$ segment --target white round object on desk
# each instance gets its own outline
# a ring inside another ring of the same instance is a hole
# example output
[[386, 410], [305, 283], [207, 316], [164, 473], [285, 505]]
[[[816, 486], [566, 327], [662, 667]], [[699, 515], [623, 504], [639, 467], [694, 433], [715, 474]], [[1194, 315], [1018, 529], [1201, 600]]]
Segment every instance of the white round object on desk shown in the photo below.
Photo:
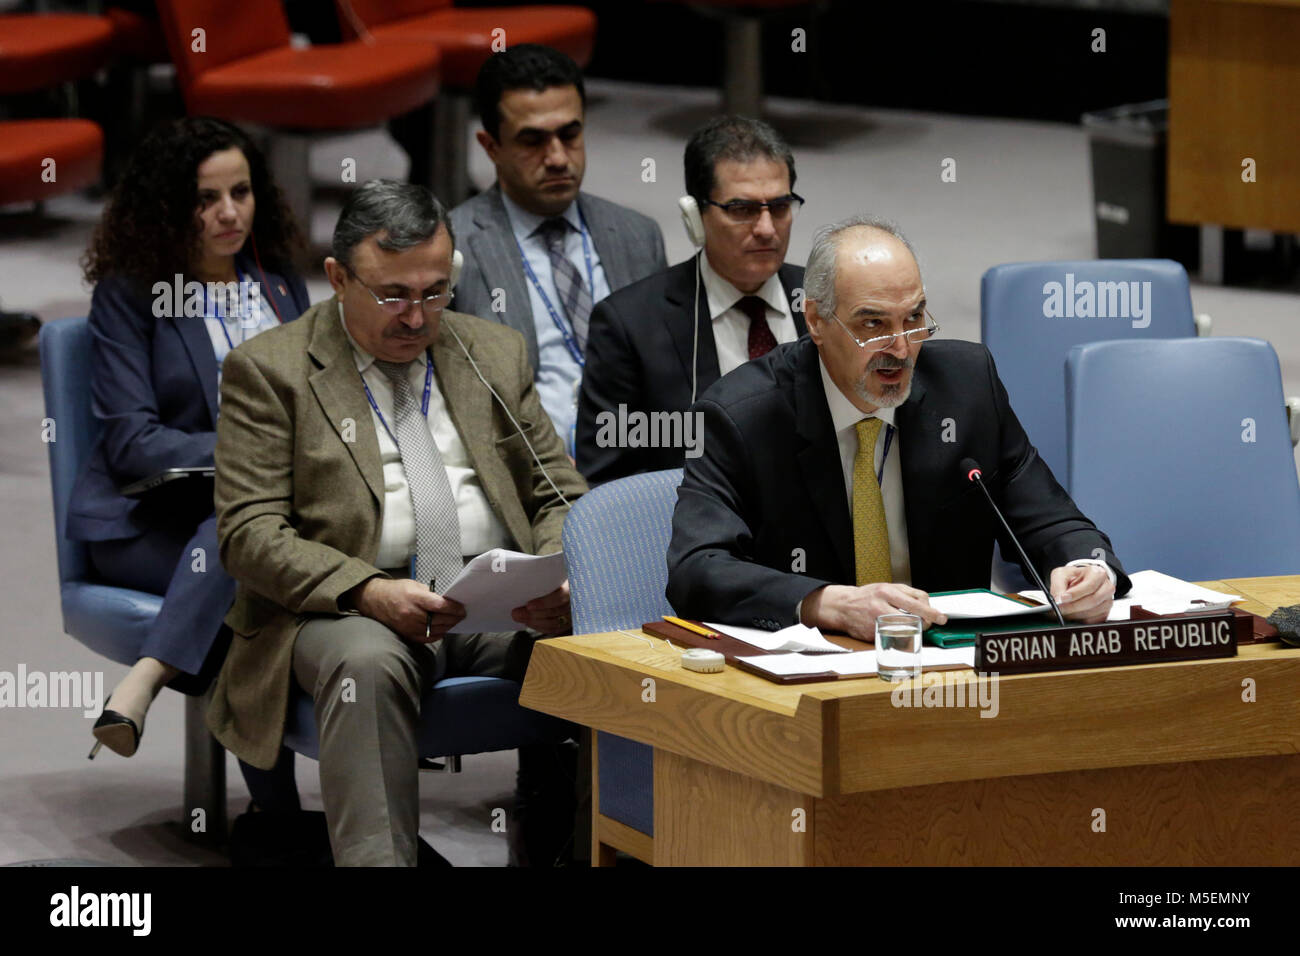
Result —
[[689, 670], [702, 673], [714, 673], [723, 672], [725, 665], [725, 657], [720, 653], [706, 649], [694, 648], [684, 652], [682, 656], [682, 666]]

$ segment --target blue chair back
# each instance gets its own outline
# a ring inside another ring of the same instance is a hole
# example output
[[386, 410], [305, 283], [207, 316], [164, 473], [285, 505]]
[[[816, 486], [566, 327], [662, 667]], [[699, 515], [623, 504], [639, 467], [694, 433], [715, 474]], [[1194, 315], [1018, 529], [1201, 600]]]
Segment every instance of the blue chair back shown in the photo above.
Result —
[[563, 540], [569, 574], [574, 634], [581, 634], [635, 627], [673, 611], [665, 596], [667, 581], [666, 555], [671, 534], [671, 521], [682, 468], [636, 475], [597, 486], [574, 504], [564, 523]]
[[[666, 555], [671, 535], [672, 515], [683, 474], [682, 468], [630, 476], [597, 487], [575, 503], [564, 524], [563, 541], [569, 573], [574, 634], [582, 634], [638, 627], [673, 611], [665, 596], [667, 581]], [[653, 835], [653, 747], [608, 733], [597, 734], [599, 813], [649, 835]]]
[[1111, 537], [1116, 554], [1130, 571], [1151, 568], [1190, 580], [1300, 573], [1300, 488], [1287, 424], [1279, 365], [1274, 349], [1265, 340], [1228, 337], [1095, 343], [1072, 348], [1066, 366], [1069, 477], [1075, 503]]
[[[1191, 337], [1196, 334], [1187, 274], [1180, 264], [1171, 260], [1093, 260], [1014, 263], [996, 266], [985, 272], [981, 284], [981, 339], [993, 355], [1012, 406], [1040, 456], [1067, 490], [1064, 361], [1073, 346], [1099, 340]], [[1145, 318], [1133, 317], [1132, 283], [1136, 283]], [[1078, 311], [1092, 311], [1092, 317], [1079, 317]], [[1091, 290], [1092, 305], [1088, 309], [1087, 290]]]
[[69, 502], [76, 481], [99, 435], [99, 423], [91, 408], [90, 387], [92, 339], [85, 317], [60, 320], [42, 325], [39, 339], [46, 417], [53, 422], [53, 440], [48, 442], [62, 611], [65, 632], [101, 655], [122, 664], [134, 664], [152, 623], [162, 606], [161, 596], [94, 582], [86, 543], [67, 539], [64, 533]]
[[39, 341], [46, 417], [53, 422], [53, 440], [47, 443], [51, 476], [60, 584], [85, 579], [90, 568], [85, 543], [67, 539], [63, 533], [73, 486], [98, 437], [99, 423], [92, 411], [90, 398], [91, 338], [86, 317], [47, 322], [40, 328]]

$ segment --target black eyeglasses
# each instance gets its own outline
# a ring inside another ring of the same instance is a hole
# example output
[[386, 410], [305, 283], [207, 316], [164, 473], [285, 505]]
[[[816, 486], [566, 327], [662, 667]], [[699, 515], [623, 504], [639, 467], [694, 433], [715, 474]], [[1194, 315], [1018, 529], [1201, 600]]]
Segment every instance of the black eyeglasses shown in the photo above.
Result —
[[379, 307], [387, 314], [394, 316], [404, 315], [412, 306], [420, 306], [426, 315], [442, 311], [452, 298], [450, 289], [433, 295], [417, 299], [398, 297], [380, 298], [349, 266], [343, 265], [346, 270], [374, 299]]
[[793, 193], [767, 201], [737, 199], [722, 203], [706, 199], [702, 204], [718, 207], [732, 221], [738, 223], [752, 223], [760, 217], [763, 209], [767, 209], [774, 221], [781, 222], [792, 219], [804, 202], [803, 198]]

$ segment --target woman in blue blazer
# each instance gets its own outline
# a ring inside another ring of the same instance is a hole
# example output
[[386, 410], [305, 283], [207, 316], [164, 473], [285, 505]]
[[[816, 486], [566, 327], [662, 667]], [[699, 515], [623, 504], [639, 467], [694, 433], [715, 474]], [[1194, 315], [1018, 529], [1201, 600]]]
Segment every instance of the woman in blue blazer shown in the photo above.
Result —
[[115, 688], [94, 728], [95, 753], [101, 744], [126, 757], [136, 752], [151, 701], [165, 684], [191, 694], [202, 693], [222, 663], [230, 634], [222, 624], [236, 587], [219, 563], [211, 480], [193, 477], [170, 482], [138, 498], [122, 496], [119, 488], [174, 467], [212, 466], [222, 360], [239, 343], [297, 317], [310, 305], [305, 285], [292, 266], [301, 243], [296, 226], [255, 145], [237, 126], [200, 116], [164, 124], [142, 141], [112, 195], [83, 262], [85, 278], [95, 285], [88, 323], [93, 336], [92, 399], [101, 434], [74, 489], [65, 534], [87, 542], [94, 569], [109, 584], [165, 595], [163, 607], [127, 677]]

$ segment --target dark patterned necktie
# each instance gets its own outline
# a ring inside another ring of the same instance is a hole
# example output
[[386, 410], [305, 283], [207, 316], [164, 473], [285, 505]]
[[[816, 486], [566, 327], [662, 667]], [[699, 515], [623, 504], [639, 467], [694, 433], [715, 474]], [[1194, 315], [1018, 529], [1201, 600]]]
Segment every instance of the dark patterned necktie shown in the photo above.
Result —
[[410, 363], [401, 364], [376, 360], [375, 364], [392, 383], [394, 395], [394, 417], [393, 428], [410, 494], [416, 525], [416, 554], [415, 579], [421, 581], [436, 580], [440, 592], [451, 584], [463, 566], [460, 532], [456, 504], [443, 460], [412, 390], [409, 377]]
[[571, 227], [567, 221], [559, 216], [544, 221], [537, 230], [547, 245], [554, 285], [562, 306], [571, 324], [579, 351], [584, 353], [588, 330], [589, 318], [593, 306], [592, 290], [588, 289], [580, 271], [565, 255], [565, 239]]
[[766, 304], [762, 298], [751, 295], [741, 298], [736, 305], [750, 320], [748, 335], [748, 356], [750, 360], [763, 356], [778, 344], [774, 334], [768, 324], [766, 316]]

